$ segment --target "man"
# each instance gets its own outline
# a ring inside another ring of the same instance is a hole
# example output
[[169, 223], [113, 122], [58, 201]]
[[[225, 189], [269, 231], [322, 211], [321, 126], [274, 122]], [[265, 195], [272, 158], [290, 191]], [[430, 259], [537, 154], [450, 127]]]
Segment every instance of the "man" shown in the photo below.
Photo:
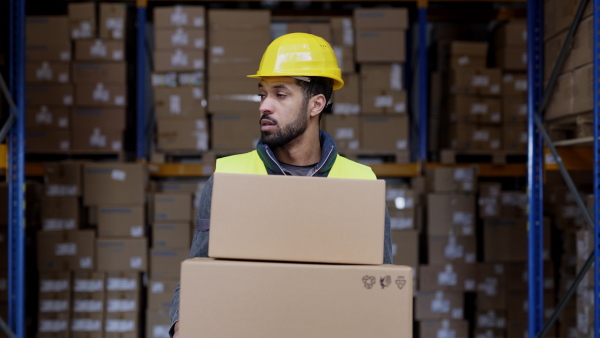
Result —
[[[216, 171], [233, 173], [307, 176], [368, 179], [377, 179], [369, 167], [353, 162], [338, 155], [336, 146], [331, 136], [318, 128], [323, 111], [331, 108], [330, 100], [332, 91], [342, 88], [344, 84], [335, 54], [330, 46], [324, 39], [310, 34], [292, 32], [273, 41], [264, 53], [257, 74], [248, 77], [261, 79], [258, 86], [261, 138], [254, 151], [217, 160]], [[201, 194], [201, 202], [190, 257], [207, 257], [208, 252], [210, 210], [213, 180], [211, 176]], [[179, 288], [176, 289], [170, 313], [172, 325], [170, 333], [178, 338], [179, 298]], [[386, 208], [385, 220], [384, 263], [391, 264], [392, 260], [389, 216]]]

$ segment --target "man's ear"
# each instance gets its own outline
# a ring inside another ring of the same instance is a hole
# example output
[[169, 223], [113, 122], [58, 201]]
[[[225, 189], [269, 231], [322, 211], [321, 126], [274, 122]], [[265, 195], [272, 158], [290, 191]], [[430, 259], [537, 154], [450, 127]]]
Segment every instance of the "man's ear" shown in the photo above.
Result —
[[319, 94], [311, 98], [309, 108], [310, 106], [310, 116], [313, 117], [318, 116], [324, 109], [327, 103], [326, 100], [325, 96], [323, 94]]

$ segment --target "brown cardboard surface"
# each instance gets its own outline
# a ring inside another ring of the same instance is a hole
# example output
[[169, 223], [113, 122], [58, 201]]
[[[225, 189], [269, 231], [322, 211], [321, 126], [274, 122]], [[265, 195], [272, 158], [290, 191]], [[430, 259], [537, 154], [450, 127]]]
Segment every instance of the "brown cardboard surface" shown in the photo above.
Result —
[[64, 312], [42, 313], [38, 313], [37, 336], [41, 338], [66, 338], [70, 336], [70, 312]]
[[202, 118], [189, 117], [183, 118], [165, 118], [157, 120], [157, 133], [158, 149], [163, 150], [186, 150], [205, 151], [209, 149], [208, 142], [208, 138], [207, 121]]
[[[561, 0], [556, 0], [552, 1], [544, 1], [544, 39], [550, 38], [557, 34], [568, 29], [574, 18], [578, 7], [581, 1]], [[583, 19], [592, 15], [592, 6], [589, 2], [583, 14]]]
[[68, 64], [59, 62], [37, 61], [33, 61], [31, 62], [27, 62], [25, 69], [25, 81], [29, 84], [68, 84], [70, 81], [70, 68]]
[[393, 260], [395, 265], [404, 265], [409, 266], [415, 270], [419, 267], [419, 245], [418, 230], [408, 229], [406, 230], [391, 230], [392, 248]]
[[164, 337], [169, 336], [169, 331], [171, 327], [171, 322], [168, 308], [162, 309], [152, 309], [148, 308], [146, 311], [146, 335], [149, 337]]
[[240, 9], [236, 10], [226, 9], [213, 9], [208, 11], [208, 19], [211, 30], [223, 29], [238, 30], [263, 29], [269, 29], [271, 19], [269, 10], [248, 10]]
[[105, 316], [105, 322], [104, 326], [105, 330], [105, 336], [130, 337], [139, 337], [141, 310], [134, 312], [107, 312]]
[[369, 28], [396, 29], [408, 29], [409, 22], [408, 19], [408, 10], [405, 8], [359, 8], [354, 11], [354, 21], [356, 29]]
[[418, 213], [421, 209], [413, 208], [397, 208], [394, 202], [386, 202], [390, 218], [390, 225], [392, 230], [418, 229], [418, 225], [419, 220]]
[[82, 192], [82, 163], [78, 162], [44, 162], [45, 196], [80, 196]]
[[88, 151], [92, 152], [99, 151], [103, 151], [108, 153], [123, 152], [123, 130], [102, 130], [99, 128], [94, 128], [93, 131], [73, 131], [71, 135], [71, 142], [72, 146], [71, 149], [75, 151]]
[[70, 111], [68, 108], [56, 107], [49, 107], [44, 105], [42, 106], [33, 106], [27, 107], [25, 111], [26, 125], [27, 130], [67, 130], [70, 126]]
[[354, 37], [353, 22], [353, 18], [348, 16], [349, 17], [330, 17], [330, 24], [332, 32], [332, 38], [331, 45], [341, 45], [350, 47], [354, 47]]
[[87, 338], [103, 338], [103, 334], [104, 312], [75, 312], [71, 314], [71, 320], [70, 324], [71, 330], [71, 337], [78, 337], [83, 335]]
[[157, 28], [170, 27], [178, 27], [201, 28], [205, 27], [205, 8], [202, 6], [162, 6], [154, 8], [154, 23]]
[[205, 29], [177, 27], [178, 28], [172, 27], [168, 28], [163, 28], [155, 29], [154, 36], [155, 40], [155, 49], [161, 49], [186, 48], [205, 50], [207, 45], [206, 40], [206, 34]]
[[[579, 28], [575, 34], [571, 43], [571, 48], [568, 54], [561, 72], [569, 71], [589, 63], [593, 61], [593, 40], [592, 36], [593, 28], [593, 18], [590, 17], [581, 21]], [[544, 81], [548, 80], [559, 55], [561, 49], [568, 33], [565, 31], [544, 43]]]
[[154, 71], [159, 72], [181, 72], [201, 70], [205, 70], [205, 55], [204, 50], [200, 50], [185, 48], [178, 48], [174, 49], [154, 50]]
[[361, 98], [361, 109], [363, 114], [403, 114], [407, 113], [407, 95], [405, 91], [380, 91], [364, 86], [363, 87]]
[[189, 249], [191, 244], [191, 226], [190, 222], [170, 222], [163, 221], [152, 224], [152, 247], [159, 249], [181, 249], [185, 248]]
[[482, 68], [486, 66], [487, 60], [487, 56], [488, 44], [484, 42], [458, 41], [452, 41], [449, 46], [450, 52], [450, 64], [452, 69], [467, 68]]
[[38, 270], [43, 271], [55, 271], [84, 270], [93, 271], [95, 268], [94, 238], [96, 233], [92, 230], [75, 230], [71, 231], [37, 231], [37, 248]]
[[72, 129], [77, 132], [83, 132], [91, 134], [97, 129], [101, 131], [124, 131], [126, 127], [126, 112], [124, 108], [106, 108], [102, 109], [94, 108], [73, 108], [71, 116], [71, 121]]
[[69, 36], [70, 38], [68, 16], [57, 15], [55, 16], [27, 16], [25, 28], [26, 42], [27, 46], [43, 45], [52, 44], [64, 46], [69, 46]]
[[74, 104], [74, 88], [70, 85], [51, 85], [41, 86], [27, 86], [25, 92], [25, 101], [27, 105], [40, 105], [57, 106], [68, 107]]
[[487, 262], [518, 262], [527, 260], [527, 232], [526, 219], [501, 219], [497, 220], [485, 220], [483, 229], [484, 233], [484, 260]]
[[526, 46], [508, 46], [502, 48], [496, 49], [496, 66], [501, 68], [505, 70], [514, 71], [527, 71], [527, 50]]
[[360, 77], [362, 91], [369, 90], [386, 92], [389, 91], [399, 91], [403, 90], [404, 79], [403, 72], [403, 65], [400, 63], [366, 63], [361, 65], [361, 70]]
[[147, 270], [147, 239], [143, 238], [127, 239], [123, 238], [119, 239], [101, 238], [96, 238], [96, 253], [98, 260], [97, 271], [117, 271], [134, 272]]
[[476, 264], [454, 263], [422, 265], [419, 268], [419, 290], [422, 291], [475, 291], [476, 287]]
[[447, 292], [443, 291], [427, 292], [421, 291], [415, 294], [416, 298], [415, 305], [415, 319], [420, 321], [425, 320], [453, 319], [458, 320], [462, 320], [464, 311], [464, 294], [459, 292]]
[[164, 309], [169, 311], [172, 301], [175, 289], [179, 284], [179, 277], [174, 279], [153, 279], [149, 280], [148, 284], [147, 293], [147, 301], [148, 299], [147, 308], [150, 309], [157, 309], [155, 310]]
[[405, 40], [406, 31], [402, 30], [380, 30], [366, 28], [362, 29], [358, 29], [356, 33], [356, 62], [404, 62], [406, 59]]
[[210, 30], [209, 35], [210, 45], [208, 51], [210, 74], [211, 78], [220, 77], [243, 77], [246, 75], [255, 73], [260, 62], [264, 49], [270, 42], [270, 30], [265, 27], [260, 29], [249, 29], [240, 34], [240, 30], [233, 29], [224, 29]]
[[428, 217], [427, 236], [447, 236], [452, 232], [456, 235], [465, 235], [470, 236], [475, 234], [475, 216], [476, 204], [475, 195], [467, 193], [436, 193], [427, 195]]
[[96, 12], [96, 4], [93, 2], [87, 2], [83, 3], [68, 3], [68, 16], [70, 35], [72, 39], [76, 39], [93, 38], [97, 37], [96, 20], [97, 13]]
[[504, 97], [502, 101], [502, 119], [504, 122], [511, 123], [515, 122], [526, 123], [527, 117], [527, 98], [523, 96], [521, 97]]
[[26, 46], [25, 57], [26, 61], [45, 61], [68, 62], [73, 58], [71, 51], [70, 41], [67, 39], [64, 43], [58, 44], [48, 44], [30, 45]]
[[84, 39], [80, 40], [76, 40], [74, 49], [75, 51], [75, 60], [80, 61], [116, 61], [120, 62], [125, 60], [125, 45], [123, 40], [93, 39]]
[[204, 88], [199, 86], [191, 86], [187, 87], [177, 87], [173, 88], [167, 87], [154, 87], [154, 105], [156, 118], [196, 117], [201, 118], [205, 117], [205, 110], [206, 102], [204, 92]]
[[504, 24], [500, 26], [496, 33], [496, 47], [501, 46], [527, 46], [527, 24], [526, 20], [513, 19], [508, 21]]
[[505, 123], [503, 126], [503, 146], [505, 150], [514, 151], [521, 151], [526, 152], [528, 147], [528, 137], [527, 139], [528, 132], [527, 125], [523, 123]]
[[41, 213], [42, 229], [47, 231], [52, 230], [72, 230], [79, 229], [81, 225], [81, 219], [79, 201], [77, 196], [62, 196], [60, 197], [42, 197], [41, 202]]
[[234, 150], [236, 151], [253, 150], [261, 135], [258, 123], [259, 119], [258, 115], [248, 114], [243, 113], [241, 114], [217, 114], [212, 116], [212, 127], [211, 134], [212, 148], [218, 150]]
[[84, 205], [88, 206], [102, 204], [141, 204], [145, 203], [145, 191], [147, 184], [148, 176], [146, 168], [144, 164], [104, 163], [88, 163], [84, 165], [83, 174], [83, 180], [85, 188], [84, 195]]
[[[368, 336], [376, 332], [379, 337], [412, 337], [412, 270], [408, 267], [388, 265], [378, 266], [348, 266], [247, 262], [200, 259], [186, 260], [182, 266], [180, 336], [187, 337], [200, 330], [210, 337], [263, 337], [267, 335], [293, 337], [320, 336]], [[224, 316], [238, 325], [223, 325]], [[270, 281], [277, 280], [279, 287], [273, 288]], [[321, 284], [314, 281], [328, 281]], [[389, 324], [381, 325], [382, 320]], [[323, 302], [325, 296], [329, 301]]]
[[433, 168], [426, 174], [426, 179], [428, 191], [433, 192], [477, 192], [476, 167], [457, 168], [443, 167], [439, 167], [437, 168]]
[[[267, 176], [215, 173], [214, 177], [211, 216], [211, 235], [209, 249], [209, 257], [223, 258], [353, 264], [380, 264], [383, 260], [383, 236], [385, 185], [383, 181], [339, 179], [317, 180], [307, 177]], [[265, 218], [263, 214], [255, 212], [262, 209], [262, 201], [246, 198], [255, 194], [274, 197], [269, 212], [272, 217]], [[334, 204], [326, 203], [336, 196], [346, 196], [344, 203]], [[230, 213], [231, 206], [236, 206], [238, 212]], [[284, 225], [279, 221], [282, 217], [287, 219]], [[356, 250], [356, 244], [361, 243], [360, 250]], [[294, 190], [294, 194], [286, 193]], [[309, 200], [305, 196], [312, 196]]]
[[127, 75], [126, 64], [125, 62], [103, 62], [99, 63], [79, 62], [74, 62], [72, 66], [73, 82], [77, 84], [84, 83], [98, 83], [98, 82], [110, 84], [126, 84]]
[[181, 249], [161, 249], [153, 248], [149, 250], [150, 260], [150, 278], [169, 278], [174, 279], [180, 276], [181, 263], [185, 260], [189, 258], [190, 254], [189, 248]]
[[450, 108], [451, 120], [455, 122], [464, 122], [498, 124], [501, 122], [501, 102], [499, 98], [489, 98], [478, 96], [458, 94], [451, 99], [451, 104]]
[[28, 153], [50, 153], [48, 152], [60, 153], [65, 152], [71, 149], [70, 141], [71, 133], [67, 130], [50, 130], [46, 131], [42, 130], [37, 130], [33, 131], [29, 130], [26, 133], [26, 140], [25, 151]]
[[362, 126], [360, 143], [363, 150], [388, 151], [392, 152], [408, 150], [408, 116], [403, 114], [398, 115], [379, 115], [365, 116], [361, 117]]
[[332, 99], [334, 103], [333, 108], [333, 113], [336, 114], [347, 115], [360, 113], [361, 109], [360, 102], [360, 77], [356, 74], [347, 74], [343, 75], [344, 87], [334, 92]]
[[527, 95], [527, 73], [517, 73], [509, 72], [511, 73], [504, 72], [502, 79], [502, 93], [505, 100], [509, 96], [520, 96], [522, 97]]
[[107, 39], [125, 39], [127, 6], [122, 3], [100, 3], [99, 31], [100, 38]]
[[155, 193], [153, 201], [153, 213], [155, 222], [170, 221], [190, 221], [192, 214], [192, 198], [191, 194], [185, 193]]
[[572, 72], [568, 72], [559, 76], [556, 82], [546, 110], [546, 119], [552, 119], [566, 116], [573, 113], [574, 99], [573, 90], [574, 84], [574, 80]]
[[80, 83], [75, 86], [75, 102], [78, 107], [125, 107], [127, 104], [127, 88], [125, 84], [115, 84], [109, 83], [97, 82], [95, 83]]
[[501, 140], [502, 134], [502, 127], [499, 125], [485, 125], [469, 123], [457, 123], [450, 125], [451, 148], [457, 150], [482, 150], [491, 151], [503, 149]]
[[457, 262], [467, 264], [476, 264], [477, 244], [475, 236], [456, 236], [438, 237], [428, 236], [427, 241], [427, 255], [429, 264], [443, 264]]
[[469, 322], [464, 320], [456, 320], [445, 319], [441, 320], [435, 321], [430, 320], [424, 321], [419, 322], [419, 338], [437, 337], [441, 337], [448, 336], [458, 338], [465, 338], [469, 337]]
[[[343, 74], [351, 74], [355, 72], [354, 55], [355, 54], [353, 45], [349, 46], [345, 45], [332, 45], [333, 50], [337, 57], [338, 65], [342, 71]], [[350, 33], [353, 34], [353, 32]]]
[[360, 147], [360, 117], [356, 115], [352, 115], [346, 116], [340, 115], [326, 114], [323, 121], [325, 126], [324, 130], [330, 134], [334, 139], [339, 152], [343, 153], [344, 151], [353, 150], [358, 150]]
[[498, 68], [475, 68], [471, 69], [457, 69], [450, 73], [450, 80], [451, 92], [455, 94], [476, 94], [481, 95], [496, 96], [501, 94], [501, 82], [502, 78], [501, 70]]
[[573, 71], [573, 109], [572, 113], [575, 114], [590, 111], [593, 109], [593, 86], [594, 80], [593, 64], [590, 63]]
[[98, 229], [98, 237], [102, 237], [106, 238], [113, 237], [143, 237], [145, 234], [145, 210], [144, 205], [133, 205], [129, 206], [123, 205], [103, 205], [98, 205], [98, 219], [97, 223]]
[[[230, 114], [235, 113], [258, 113], [260, 99], [257, 94], [257, 86], [258, 82], [256, 79], [244, 78], [232, 78], [228, 79], [218, 78], [211, 78], [208, 85], [208, 91], [209, 95], [208, 108], [209, 112], [214, 113], [226, 113]], [[255, 72], [256, 65], [253, 69]]]

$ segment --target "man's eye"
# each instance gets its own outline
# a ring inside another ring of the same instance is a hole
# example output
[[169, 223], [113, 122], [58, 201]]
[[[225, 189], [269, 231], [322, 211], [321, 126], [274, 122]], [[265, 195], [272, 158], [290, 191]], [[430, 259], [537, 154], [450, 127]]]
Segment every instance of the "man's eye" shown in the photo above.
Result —
[[264, 100], [266, 96], [267, 95], [261, 94], [257, 94], [260, 99], [260, 100]]
[[286, 95], [281, 93], [279, 93], [278, 92], [277, 97], [281, 98], [286, 97]]

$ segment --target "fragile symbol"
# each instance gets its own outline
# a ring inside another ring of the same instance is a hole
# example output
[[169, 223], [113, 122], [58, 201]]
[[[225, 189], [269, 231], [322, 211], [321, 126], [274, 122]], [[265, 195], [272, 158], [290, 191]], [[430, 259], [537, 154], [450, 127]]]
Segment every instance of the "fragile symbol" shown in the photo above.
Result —
[[376, 278], [374, 276], [364, 275], [362, 279], [364, 285], [366, 289], [371, 289], [376, 282]]
[[388, 274], [387, 276], [383, 277], [380, 278], [380, 284], [382, 288], [383, 289], [391, 284], [391, 278]]
[[406, 281], [403, 276], [398, 276], [398, 277], [395, 282], [399, 289], [403, 289], [406, 283]]

